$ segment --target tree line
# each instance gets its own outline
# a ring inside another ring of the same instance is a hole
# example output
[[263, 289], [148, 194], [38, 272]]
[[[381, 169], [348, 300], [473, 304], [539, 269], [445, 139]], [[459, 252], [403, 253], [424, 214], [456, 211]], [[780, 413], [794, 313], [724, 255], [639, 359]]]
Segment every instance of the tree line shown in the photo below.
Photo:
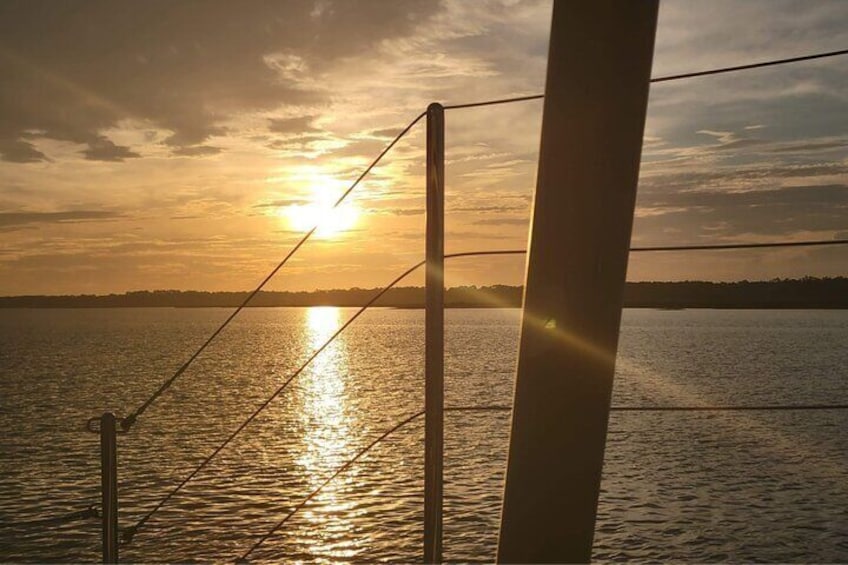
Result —
[[[630, 282], [625, 286], [624, 307], [678, 308], [848, 308], [848, 277], [825, 278], [805, 277], [800, 279], [776, 279], [768, 281], [713, 282], [697, 281], [667, 282]], [[220, 292], [157, 290], [104, 295], [28, 296], [0, 297], [0, 307], [52, 308], [167, 307], [236, 307], [244, 301], [249, 292]], [[254, 307], [314, 306], [362, 306], [377, 293], [379, 289], [352, 288], [295, 292], [285, 291], [259, 292], [249, 304]], [[520, 307], [523, 289], [519, 286], [495, 285], [491, 286], [461, 286], [447, 289], [445, 301], [447, 307]], [[376, 302], [376, 306], [407, 308], [419, 308], [424, 306], [424, 287], [399, 287], [390, 290]]]

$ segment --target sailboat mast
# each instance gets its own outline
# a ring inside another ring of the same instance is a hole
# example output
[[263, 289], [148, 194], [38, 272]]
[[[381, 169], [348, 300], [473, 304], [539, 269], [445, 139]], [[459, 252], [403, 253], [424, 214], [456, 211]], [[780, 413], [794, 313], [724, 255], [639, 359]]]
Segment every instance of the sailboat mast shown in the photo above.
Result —
[[586, 562], [590, 559], [603, 460], [645, 119], [658, 6], [657, 0], [624, 1], [618, 0], [554, 1], [538, 171], [533, 211], [508, 464], [498, 552], [498, 562]]

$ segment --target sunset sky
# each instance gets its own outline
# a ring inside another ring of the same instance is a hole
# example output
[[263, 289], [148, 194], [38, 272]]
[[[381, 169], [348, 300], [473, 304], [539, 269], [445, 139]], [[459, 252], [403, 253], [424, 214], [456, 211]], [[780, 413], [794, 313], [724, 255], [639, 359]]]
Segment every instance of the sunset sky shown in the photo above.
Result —
[[[551, 5], [546, 1], [202, 1], [3, 1], [0, 5], [0, 295], [103, 293], [145, 289], [245, 290], [254, 287], [292, 247], [321, 206], [333, 201], [395, 135], [433, 100], [449, 104], [543, 92]], [[848, 56], [651, 86], [633, 244], [641, 245], [848, 238]], [[386, 157], [315, 240], [309, 242], [268, 288], [278, 290], [381, 286], [424, 256], [423, 122]], [[447, 112], [447, 251], [525, 247], [541, 122], [540, 101]], [[662, 1], [653, 74], [657, 76], [848, 48], [848, 1]], [[848, 275], [848, 247], [637, 255], [631, 258], [628, 280], [726, 280]], [[448, 284], [519, 284], [523, 277], [523, 258], [487, 258], [449, 263]]]

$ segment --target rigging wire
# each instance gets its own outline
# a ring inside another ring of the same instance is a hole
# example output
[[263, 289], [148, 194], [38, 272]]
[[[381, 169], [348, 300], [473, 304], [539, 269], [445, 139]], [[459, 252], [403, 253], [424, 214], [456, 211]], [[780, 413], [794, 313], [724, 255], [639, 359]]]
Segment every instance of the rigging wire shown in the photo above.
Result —
[[124, 531], [122, 535], [124, 543], [129, 543], [140, 528], [166, 503], [184, 487], [193, 477], [207, 465], [244, 429], [275, 399], [284, 391], [295, 378], [299, 376], [316, 357], [339, 335], [373, 304], [389, 290], [406, 277], [426, 263], [426, 261], [421, 261], [396, 278], [392, 282], [377, 293], [349, 319], [341, 326], [319, 347], [308, 357], [306, 361], [279, 386], [272, 395], [255, 409], [248, 418], [244, 421], [208, 456], [182, 481], [134, 525]]
[[446, 110], [463, 109], [479, 107], [496, 105], [535, 100], [540, 100], [544, 98], [544, 94], [536, 94], [517, 97], [490, 100], [467, 103], [452, 104], [442, 106]]
[[[238, 563], [247, 561], [248, 556], [278, 530], [311, 500], [321, 492], [324, 487], [349, 468], [378, 444], [400, 429], [424, 415], [426, 411], [422, 410], [404, 419], [389, 429], [385, 431], [357, 453], [334, 472], [295, 506], [289, 513], [265, 534], [258, 539], [244, 554], [235, 561]], [[494, 411], [511, 411], [509, 406], [461, 406], [459, 407], [444, 407], [445, 412]]]
[[[793, 247], [844, 245], [848, 244], [848, 239], [835, 239], [829, 240], [782, 241], [778, 242], [744, 243], [718, 244], [691, 244], [671, 246], [639, 246], [630, 248], [629, 252], [633, 253], [640, 252], [691, 251], [747, 249]], [[456, 253], [444, 256], [448, 258], [494, 255], [511, 255], [526, 254], [526, 249], [478, 251]]]
[[[247, 562], [249, 555], [273, 535], [316, 496], [330, 483], [349, 468], [378, 444], [382, 442], [397, 431], [424, 415], [426, 411], [421, 411], [404, 419], [381, 434], [338, 468], [294, 507], [290, 510], [288, 514], [257, 540], [248, 550], [237, 559], [235, 563], [242, 563]], [[829, 405], [820, 404], [818, 405], [760, 405], [746, 406], [742, 405], [730, 406], [614, 406], [610, 407], [610, 411], [627, 412], [657, 412], [680, 411], [750, 411], [843, 410], [848, 409], [848, 404], [841, 404]], [[444, 412], [492, 411], [511, 412], [513, 407], [504, 405], [492, 405], [488, 406], [475, 406], [445, 407]]]
[[[127, 432], [154, 401], [170, 387], [265, 286], [314, 233], [317, 229], [317, 225], [308, 231], [279, 263], [174, 374], [163, 382], [157, 390], [131, 414], [121, 420], [121, 428]], [[654, 78], [650, 82], [662, 82], [771, 66], [848, 54], [848, 49], [802, 56], [681, 74]], [[422, 112], [407, 125], [384, 149], [337, 200], [331, 208], [337, 208], [393, 147], [402, 138], [425, 116], [427, 112]], [[544, 98], [543, 94], [462, 104], [446, 105], [444, 109], [459, 109], [539, 99]]]
[[[376, 293], [343, 324], [320, 346], [275, 390], [273, 394], [261, 404], [208, 456], [184, 479], [149, 511], [134, 525], [124, 530], [121, 536], [125, 544], [131, 542], [137, 531], [160, 509], [219, 454], [240, 433], [286, 389], [340, 334], [390, 290], [403, 280], [425, 264], [427, 260], [422, 260], [409, 268]], [[462, 252], [445, 254], [443, 258], [448, 259], [477, 256], [510, 255], [516, 255], [525, 254], [527, 250], [519, 249], [497, 250]], [[710, 249], [710, 246], [690, 246], [675, 247], [680, 250]], [[633, 248], [632, 251], [656, 251], [652, 248]], [[811, 246], [819, 242], [802, 242]], [[746, 244], [749, 245], [762, 246], [767, 244]], [[841, 240], [842, 243], [848, 243], [848, 240]], [[669, 247], [661, 250], [673, 250]], [[660, 407], [656, 409], [666, 409]]]
[[[717, 68], [708, 70], [685, 73], [652, 78], [649, 82], [656, 83], [727, 73], [792, 63], [844, 55], [848, 54], [848, 49], [825, 52], [789, 58], [779, 59], [742, 65]], [[466, 103], [444, 105], [444, 110], [461, 109], [488, 106], [543, 99], [544, 94], [536, 94], [516, 97]]]
[[833, 239], [831, 240], [817, 240], [795, 241], [770, 242], [756, 243], [720, 244], [688, 245], [678, 246], [657, 246], [631, 247], [630, 252], [685, 251], [714, 250], [739, 249], [773, 248], [788, 247], [823, 246], [848, 244], [848, 239]]
[[[244, 429], [306, 369], [310, 363], [340, 335], [351, 324], [387, 292], [401, 281], [421, 267], [425, 265], [426, 260], [422, 260], [408, 269], [375, 294], [366, 304], [361, 307], [298, 367], [275, 391], [270, 397], [266, 400], [244, 421], [207, 457], [184, 479], [161, 500], [134, 525], [124, 530], [122, 536], [124, 543], [129, 543], [133, 538], [138, 530], [163, 506], [175, 495], [195, 476], [204, 468]], [[477, 255], [503, 255], [524, 253], [519, 250], [506, 250], [504, 251], [469, 252], [446, 254], [445, 259]]]
[[[171, 377], [164, 381], [160, 387], [143, 403], [131, 414], [121, 420], [121, 426], [124, 431], [128, 431], [143, 412], [181, 376], [196, 359], [264, 287], [314, 233], [318, 229], [318, 224], [308, 231], [279, 263], [193, 354]], [[407, 125], [382, 151], [335, 202], [331, 209], [337, 208], [393, 147], [425, 116], [427, 112], [422, 112]]]
[[[341, 332], [378, 299], [401, 280], [423, 265], [422, 261], [407, 271], [378, 293], [308, 358], [306, 362], [296, 371], [208, 457], [184, 480], [135, 525], [124, 532], [124, 540], [128, 542], [139, 528], [223, 449], [307, 367]], [[156, 391], [132, 413], [121, 420], [121, 427], [127, 432], [142, 414], [184, 373], [193, 362], [249, 303], [317, 230], [317, 225], [308, 231], [280, 262], [174, 374], [162, 383]], [[744, 70], [848, 54], [848, 49], [804, 56], [655, 78], [650, 82], [661, 82]], [[634, 252], [712, 249], [737, 249], [744, 248], [839, 244], [848, 243], [847, 239], [811, 242], [791, 242], [751, 244], [733, 244], [690, 246], [671, 246], [630, 249]], [[371, 163], [333, 205], [333, 209], [341, 204], [347, 197], [382, 159], [427, 113], [423, 111], [403, 129]], [[534, 95], [513, 98], [443, 106], [446, 109], [458, 109], [539, 99], [544, 95]], [[501, 255], [526, 253], [522, 250], [445, 254], [445, 258], [479, 255]]]
[[651, 79], [651, 82], [664, 82], [682, 79], [698, 77], [760, 68], [785, 64], [839, 56], [848, 54], [848, 49], [838, 50], [788, 58], [779, 59], [749, 64], [725, 67], [708, 70], [664, 76]]

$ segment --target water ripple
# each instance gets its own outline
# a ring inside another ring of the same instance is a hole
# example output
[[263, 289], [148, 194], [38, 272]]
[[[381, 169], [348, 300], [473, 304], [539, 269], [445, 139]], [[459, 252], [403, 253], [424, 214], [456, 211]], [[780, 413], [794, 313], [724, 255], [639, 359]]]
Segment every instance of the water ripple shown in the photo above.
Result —
[[[844, 412], [788, 413], [615, 413], [611, 416], [594, 551], [598, 561], [848, 561], [848, 479], [848, 416]], [[123, 413], [139, 404], [227, 314], [221, 309], [141, 309], [133, 310], [5, 310], [0, 323], [0, 505], [0, 561], [96, 561], [100, 548], [97, 520], [46, 528], [4, 527], [78, 511], [99, 498], [98, 437], [80, 431], [84, 421], [108, 409]], [[149, 521], [121, 556], [128, 561], [209, 562], [235, 558], [288, 513], [332, 471], [390, 426], [423, 406], [423, 312], [381, 309], [368, 313], [200, 475]], [[848, 402], [844, 370], [848, 363], [848, 312], [745, 312], [632, 310], [625, 312], [614, 396], [615, 404]], [[142, 419], [130, 435], [120, 437], [120, 523], [128, 527], [169, 491], [286, 378], [351, 311], [343, 309], [249, 309]], [[252, 556], [258, 559], [343, 563], [418, 560], [422, 542], [423, 432], [420, 420], [399, 431], [326, 488]], [[494, 558], [509, 434], [508, 413], [448, 413], [446, 422], [445, 549], [447, 560], [478, 561]], [[512, 395], [519, 314], [513, 310], [467, 310], [447, 312], [447, 405], [509, 404]]]

